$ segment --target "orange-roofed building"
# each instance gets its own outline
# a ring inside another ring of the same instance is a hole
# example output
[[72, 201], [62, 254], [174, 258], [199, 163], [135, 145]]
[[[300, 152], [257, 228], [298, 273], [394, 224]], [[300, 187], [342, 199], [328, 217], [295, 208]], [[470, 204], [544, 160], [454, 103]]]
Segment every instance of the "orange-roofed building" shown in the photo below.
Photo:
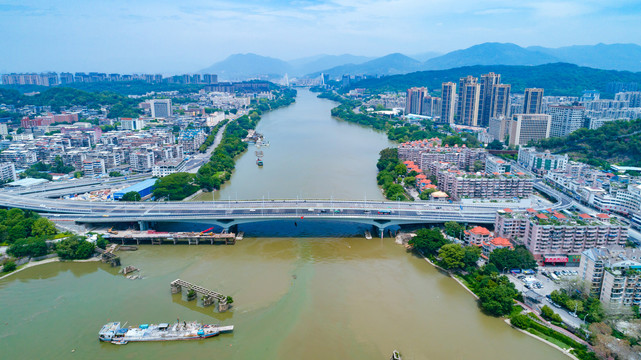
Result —
[[491, 240], [482, 244], [482, 254], [485, 258], [489, 258], [490, 253], [497, 249], [507, 248], [512, 249], [514, 248], [512, 244], [508, 239], [500, 237], [496, 237]]
[[482, 246], [483, 242], [488, 242], [491, 238], [491, 234], [489, 230], [481, 226], [477, 226], [469, 230], [465, 231], [465, 235], [464, 240], [467, 246], [468, 245]]

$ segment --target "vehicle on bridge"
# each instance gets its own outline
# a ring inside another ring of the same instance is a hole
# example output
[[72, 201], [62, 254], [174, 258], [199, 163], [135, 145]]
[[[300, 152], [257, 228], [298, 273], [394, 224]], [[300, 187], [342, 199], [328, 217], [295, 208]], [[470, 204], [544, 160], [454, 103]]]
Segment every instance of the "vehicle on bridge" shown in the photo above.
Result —
[[376, 212], [380, 215], [389, 215], [393, 212], [390, 210], [378, 210], [378, 212]]

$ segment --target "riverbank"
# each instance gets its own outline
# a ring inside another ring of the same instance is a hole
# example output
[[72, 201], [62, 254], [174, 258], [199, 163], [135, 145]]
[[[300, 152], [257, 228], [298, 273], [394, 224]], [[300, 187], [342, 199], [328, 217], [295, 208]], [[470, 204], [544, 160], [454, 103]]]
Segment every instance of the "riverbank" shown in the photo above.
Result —
[[[18, 267], [17, 269], [11, 272], [7, 273], [0, 277], [0, 281], [1, 280], [10, 276], [18, 273], [26, 269], [54, 262], [61, 262], [59, 257], [52, 258], [36, 261], [30, 261], [27, 263]], [[92, 258], [80, 260], [66, 260], [63, 262], [77, 262], [79, 263], [101, 261], [100, 257], [92, 257]]]
[[524, 334], [534, 338], [558, 350], [569, 357], [575, 360], [581, 360], [569, 352], [572, 349], [565, 349], [561, 347], [560, 346], [540, 337], [529, 332], [525, 330], [520, 329], [516, 327], [511, 324], [510, 319], [504, 319], [504, 322], [514, 329]]
[[[525, 330], [520, 329], [512, 325], [509, 318], [504, 318], [505, 323], [509, 325], [513, 328], [546, 344], [558, 350], [569, 357], [575, 360], [581, 360], [569, 352], [571, 349], [567, 350], [547, 340], [529, 332]], [[441, 272], [447, 273], [449, 277], [455, 281], [461, 286], [469, 293], [473, 296], [478, 300], [479, 298], [462, 280], [457, 277], [458, 276], [436, 264], [426, 257], [423, 253], [419, 252], [420, 256], [427, 262]]]

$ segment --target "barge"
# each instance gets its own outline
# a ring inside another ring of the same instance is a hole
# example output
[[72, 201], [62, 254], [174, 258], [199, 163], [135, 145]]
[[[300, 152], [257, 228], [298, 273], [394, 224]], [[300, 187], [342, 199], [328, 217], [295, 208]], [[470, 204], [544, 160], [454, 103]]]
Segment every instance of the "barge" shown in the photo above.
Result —
[[104, 325], [99, 332], [99, 340], [116, 344], [123, 345], [129, 342], [164, 341], [183, 340], [195, 340], [209, 338], [222, 333], [228, 333], [233, 331], [233, 325], [226, 326], [212, 325], [204, 325], [197, 322], [178, 322], [171, 325], [169, 323], [151, 324], [142, 324], [137, 327], [121, 327], [120, 322], [111, 322]]

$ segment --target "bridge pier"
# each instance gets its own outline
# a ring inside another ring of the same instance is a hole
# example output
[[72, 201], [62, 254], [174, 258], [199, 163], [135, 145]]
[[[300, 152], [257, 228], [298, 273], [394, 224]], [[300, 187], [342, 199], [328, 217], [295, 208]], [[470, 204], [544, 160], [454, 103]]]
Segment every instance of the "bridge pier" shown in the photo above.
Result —
[[171, 289], [171, 293], [173, 294], [177, 294], [182, 292], [182, 286], [177, 284], [172, 283], [171, 285], [170, 283]]
[[209, 306], [213, 304], [214, 302], [214, 298], [207, 295], [205, 296], [204, 296], [202, 300], [203, 302], [203, 306]]
[[229, 308], [229, 303], [228, 305], [226, 301], [219, 300], [218, 305], [218, 311], [220, 312], [224, 312], [228, 310]]

